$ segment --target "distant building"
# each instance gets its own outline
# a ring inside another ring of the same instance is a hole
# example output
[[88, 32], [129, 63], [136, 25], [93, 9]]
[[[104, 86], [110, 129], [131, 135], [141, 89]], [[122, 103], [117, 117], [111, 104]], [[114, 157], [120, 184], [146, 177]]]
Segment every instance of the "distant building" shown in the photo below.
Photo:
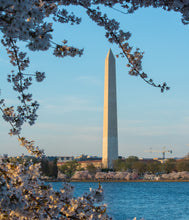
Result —
[[163, 163], [163, 159], [161, 158], [139, 158], [140, 161], [147, 162], [152, 162], [157, 161]]
[[82, 166], [80, 167], [86, 169], [87, 167], [87, 165], [92, 164], [97, 168], [101, 169], [102, 167], [102, 159], [101, 157], [93, 156], [84, 155], [80, 155], [80, 156], [74, 158], [73, 156], [71, 157], [56, 157], [58, 158], [57, 162], [57, 166], [61, 166], [65, 164], [65, 163], [70, 161], [75, 160]]
[[57, 156], [57, 163], [63, 163], [74, 160], [74, 156]]
[[76, 161], [89, 161], [100, 160], [103, 158], [96, 156], [94, 156], [84, 155], [83, 154], [79, 156], [74, 158]]
[[97, 168], [100, 169], [102, 168], [102, 158], [97, 156], [81, 155], [77, 157], [75, 157], [76, 162], [77, 160], [81, 166], [81, 168], [82, 168], [86, 169], [88, 165], [92, 164], [93, 165]]
[[82, 161], [78, 161], [81, 166], [81, 168], [82, 168], [86, 169], [88, 165], [92, 164], [93, 165], [97, 168], [100, 169], [102, 168], [102, 159], [98, 160], [90, 160]]

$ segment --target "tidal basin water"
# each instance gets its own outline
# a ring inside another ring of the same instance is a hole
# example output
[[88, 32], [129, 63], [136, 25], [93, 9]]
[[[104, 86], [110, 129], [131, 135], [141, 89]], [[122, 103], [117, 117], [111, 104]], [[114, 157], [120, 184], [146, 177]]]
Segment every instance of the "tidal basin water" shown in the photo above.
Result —
[[[104, 190], [104, 201], [107, 205], [107, 211], [110, 216], [115, 220], [130, 220], [137, 216], [137, 220], [143, 217], [146, 220], [189, 220], [189, 182], [106, 182], [101, 183]], [[98, 183], [84, 182], [76, 182], [71, 184], [75, 187], [74, 196], [80, 196], [91, 188], [98, 188]], [[51, 183], [54, 189], [59, 190], [63, 184], [61, 182], [55, 182]]]

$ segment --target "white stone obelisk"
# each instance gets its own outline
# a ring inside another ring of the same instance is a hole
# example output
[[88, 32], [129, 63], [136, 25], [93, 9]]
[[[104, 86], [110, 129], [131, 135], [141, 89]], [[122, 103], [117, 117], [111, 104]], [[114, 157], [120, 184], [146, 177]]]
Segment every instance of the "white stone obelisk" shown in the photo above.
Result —
[[103, 168], [107, 168], [112, 169], [113, 167], [113, 161], [117, 159], [118, 159], [118, 146], [117, 125], [117, 110], [116, 89], [116, 73], [115, 58], [110, 48], [105, 61], [105, 70], [104, 91], [104, 108], [103, 129], [103, 147], [102, 166]]

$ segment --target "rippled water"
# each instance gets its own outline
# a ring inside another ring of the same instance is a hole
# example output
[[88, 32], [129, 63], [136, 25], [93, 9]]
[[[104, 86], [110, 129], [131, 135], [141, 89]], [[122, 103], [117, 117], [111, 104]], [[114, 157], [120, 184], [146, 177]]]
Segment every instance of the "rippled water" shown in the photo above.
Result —
[[[102, 184], [104, 191], [104, 201], [108, 206], [107, 212], [115, 220], [125, 220], [132, 219], [136, 216], [138, 220], [143, 217], [147, 220], [189, 220], [189, 182], [124, 182], [111, 182], [105, 183], [105, 182], [100, 184]], [[71, 183], [75, 188], [74, 196], [81, 196], [84, 192], [88, 191], [90, 187], [94, 188], [98, 188], [98, 183], [86, 183]], [[52, 183], [54, 189], [58, 190], [63, 185], [59, 182], [54, 182], [56, 183]]]

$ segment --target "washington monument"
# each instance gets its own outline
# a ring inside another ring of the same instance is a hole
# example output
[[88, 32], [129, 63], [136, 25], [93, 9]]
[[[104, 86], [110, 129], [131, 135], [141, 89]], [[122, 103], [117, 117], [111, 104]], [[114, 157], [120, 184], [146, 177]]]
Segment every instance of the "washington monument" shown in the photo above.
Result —
[[119, 159], [118, 158], [118, 146], [117, 125], [117, 111], [116, 90], [116, 73], [115, 58], [110, 48], [105, 61], [105, 70], [104, 91], [104, 108], [103, 129], [103, 149], [102, 164], [103, 168], [109, 168], [109, 169], [113, 168], [113, 160]]

